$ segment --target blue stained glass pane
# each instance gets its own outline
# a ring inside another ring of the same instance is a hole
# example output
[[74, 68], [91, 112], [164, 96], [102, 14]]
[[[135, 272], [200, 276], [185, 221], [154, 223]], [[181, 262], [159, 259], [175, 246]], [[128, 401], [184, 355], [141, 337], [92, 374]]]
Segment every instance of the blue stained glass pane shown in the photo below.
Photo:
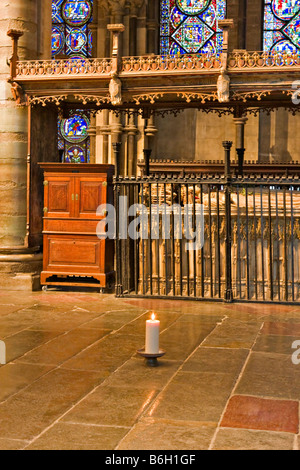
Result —
[[92, 51], [92, 33], [89, 27], [92, 20], [93, 6], [93, 0], [52, 0], [52, 23], [53, 27], [52, 32], [52, 55], [54, 59], [59, 54], [62, 56], [69, 56], [77, 54], [84, 58], [85, 57], [91, 57]]
[[82, 28], [72, 28], [67, 30], [68, 32], [66, 39], [67, 52], [68, 56], [70, 54], [77, 54], [81, 53], [85, 54], [87, 46], [87, 40], [88, 42], [86, 31]]
[[52, 50], [53, 54], [57, 55], [58, 54], [61, 52], [64, 46], [64, 30], [62, 26], [58, 25], [52, 28]]
[[90, 1], [68, 0], [70, 1], [65, 1], [62, 7], [62, 15], [65, 21], [72, 26], [81, 26], [85, 24], [90, 20], [92, 13], [92, 5]]
[[189, 15], [192, 15], [199, 14], [205, 10], [208, 6], [210, 2], [210, 0], [178, 0], [177, 3], [179, 8], [185, 13]]
[[61, 14], [61, 8], [64, 0], [53, 0], [52, 3], [52, 23], [63, 23], [64, 21]]
[[65, 158], [65, 162], [68, 163], [85, 163], [86, 161], [86, 152], [84, 146], [75, 145], [77, 146], [72, 146], [67, 148]]
[[219, 53], [222, 51], [223, 37], [222, 32], [218, 26], [218, 21], [226, 17], [227, 4], [226, 0], [161, 0], [161, 17], [160, 40], [160, 51], [161, 55], [166, 55], [189, 54], [202, 52], [207, 53]]
[[300, 0], [264, 0], [264, 32], [263, 45], [264, 51], [270, 52], [293, 53], [300, 51]]
[[61, 127], [61, 133], [64, 138], [70, 142], [81, 142], [87, 138], [88, 132], [89, 122], [87, 118], [84, 114], [75, 114], [68, 119], [62, 120]]

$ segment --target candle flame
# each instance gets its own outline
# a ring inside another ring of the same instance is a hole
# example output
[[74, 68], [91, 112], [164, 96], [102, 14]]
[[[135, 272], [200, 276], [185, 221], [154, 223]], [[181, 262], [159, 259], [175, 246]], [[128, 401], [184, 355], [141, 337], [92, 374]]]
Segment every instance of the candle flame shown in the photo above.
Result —
[[151, 319], [153, 321], [157, 320], [156, 319], [156, 315], [153, 313], [152, 312]]

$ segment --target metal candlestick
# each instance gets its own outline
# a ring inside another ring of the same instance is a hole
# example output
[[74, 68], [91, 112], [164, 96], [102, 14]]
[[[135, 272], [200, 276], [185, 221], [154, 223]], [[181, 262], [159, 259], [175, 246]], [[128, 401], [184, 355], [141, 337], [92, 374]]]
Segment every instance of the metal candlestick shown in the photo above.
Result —
[[159, 350], [159, 353], [155, 354], [149, 354], [145, 352], [145, 348], [144, 348], [137, 351], [138, 354], [146, 359], [147, 365], [150, 367], [158, 367], [159, 363], [158, 362], [158, 358], [163, 357], [166, 353], [167, 352], [163, 350]]

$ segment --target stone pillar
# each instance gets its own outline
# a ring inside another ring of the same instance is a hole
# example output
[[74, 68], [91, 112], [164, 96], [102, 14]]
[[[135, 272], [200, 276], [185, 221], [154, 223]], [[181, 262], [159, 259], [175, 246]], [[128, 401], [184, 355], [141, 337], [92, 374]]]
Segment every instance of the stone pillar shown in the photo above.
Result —
[[145, 133], [146, 138], [145, 141], [146, 147], [144, 147], [152, 150], [153, 146], [153, 140], [155, 136], [158, 131], [157, 127], [155, 125], [155, 117], [152, 113], [149, 118], [146, 122]]
[[246, 41], [245, 48], [249, 51], [258, 51], [262, 50], [262, 36], [263, 8], [263, 2], [260, 0], [252, 0], [247, 2], [247, 7], [246, 16], [247, 20], [246, 31]]
[[138, 28], [138, 20], [139, 12], [141, 8], [144, 4], [146, 0], [129, 0], [130, 6], [130, 22], [129, 27], [130, 25], [129, 32], [129, 54], [132, 56], [136, 56], [137, 54], [138, 36], [137, 32]]
[[34, 59], [38, 57], [38, 0], [30, 0], [25, 2], [21, 0], [0, 0], [1, 17], [0, 32], [1, 36], [0, 49], [0, 136], [1, 144], [0, 167], [0, 289], [6, 289], [25, 290], [34, 288], [39, 281], [38, 271], [41, 266], [41, 254], [36, 254], [36, 250], [28, 248], [27, 217], [27, 156], [29, 152], [28, 137], [28, 108], [17, 104], [13, 99], [10, 86], [7, 82], [10, 70], [7, 60], [11, 57], [12, 45], [12, 39], [6, 35], [9, 30], [18, 30], [24, 33], [19, 42], [18, 54], [20, 59]]
[[103, 113], [103, 125], [101, 131], [103, 138], [103, 148], [102, 152], [103, 158], [103, 163], [105, 164], [109, 162], [110, 149], [109, 148], [110, 135], [109, 116], [109, 111], [107, 110], [103, 110], [102, 115]]
[[45, 60], [50, 60], [52, 56], [52, 4], [52, 0], [37, 0], [37, 18], [39, 27], [37, 33], [37, 46], [38, 58]]
[[112, 143], [118, 142], [121, 140], [121, 136], [123, 131], [122, 120], [121, 115], [122, 114], [118, 115], [114, 113], [111, 113], [111, 126]]
[[245, 125], [248, 120], [247, 118], [234, 118], [234, 123], [236, 127], [236, 148], [239, 149], [244, 148], [245, 136]]
[[158, 35], [159, 23], [159, 18], [158, 20], [159, 12], [159, 3], [155, 0], [149, 0], [147, 10], [147, 52], [157, 54], [159, 53], [158, 41], [159, 33]]
[[102, 1], [98, 0], [98, 18], [97, 41], [97, 57], [102, 58], [106, 57], [110, 57], [110, 34], [107, 29], [107, 25], [110, 21], [108, 5], [107, 1]]
[[125, 171], [124, 175], [130, 177], [134, 175], [137, 162], [136, 159], [136, 136], [138, 131], [135, 123], [135, 119], [134, 115], [127, 116], [127, 124], [124, 129], [124, 130], [127, 135], [126, 147], [125, 164]]
[[96, 163], [96, 117], [93, 115], [91, 115], [89, 128], [88, 132], [90, 139], [90, 162], [91, 164]]
[[[123, 23], [123, 19], [125, 12], [125, 0], [118, 0], [111, 4], [111, 16], [112, 18], [111, 23], [114, 25], [120, 25]], [[118, 53], [120, 57], [123, 55], [123, 41], [124, 39], [122, 34], [118, 34], [122, 31], [120, 29], [119, 33], [117, 30], [109, 29], [113, 32], [112, 37], [112, 55], [114, 55], [114, 52], [117, 47]]]
[[236, 127], [236, 149], [238, 160], [238, 166], [239, 164], [238, 172], [240, 176], [243, 176], [244, 161], [245, 149], [245, 125], [248, 120], [247, 118], [239, 117], [238, 118], [234, 118], [234, 123]]

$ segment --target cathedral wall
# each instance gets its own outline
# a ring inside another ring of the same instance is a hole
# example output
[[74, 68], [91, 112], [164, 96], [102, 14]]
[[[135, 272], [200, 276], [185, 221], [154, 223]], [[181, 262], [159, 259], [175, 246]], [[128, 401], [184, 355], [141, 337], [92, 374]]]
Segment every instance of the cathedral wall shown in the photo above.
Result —
[[[161, 118], [157, 118], [156, 122], [158, 130], [152, 157], [169, 159], [177, 161], [204, 161], [208, 160], [215, 161], [224, 159], [224, 150], [222, 145], [222, 141], [229, 140], [233, 141], [233, 149], [237, 146], [235, 141], [236, 128], [231, 115], [219, 117], [214, 113], [205, 113], [200, 111], [188, 110], [176, 117]], [[247, 160], [258, 161], [259, 141], [259, 118], [252, 115], [250, 115], [246, 124], [245, 140], [246, 156]], [[232, 160], [236, 158], [235, 152], [232, 152]]]

